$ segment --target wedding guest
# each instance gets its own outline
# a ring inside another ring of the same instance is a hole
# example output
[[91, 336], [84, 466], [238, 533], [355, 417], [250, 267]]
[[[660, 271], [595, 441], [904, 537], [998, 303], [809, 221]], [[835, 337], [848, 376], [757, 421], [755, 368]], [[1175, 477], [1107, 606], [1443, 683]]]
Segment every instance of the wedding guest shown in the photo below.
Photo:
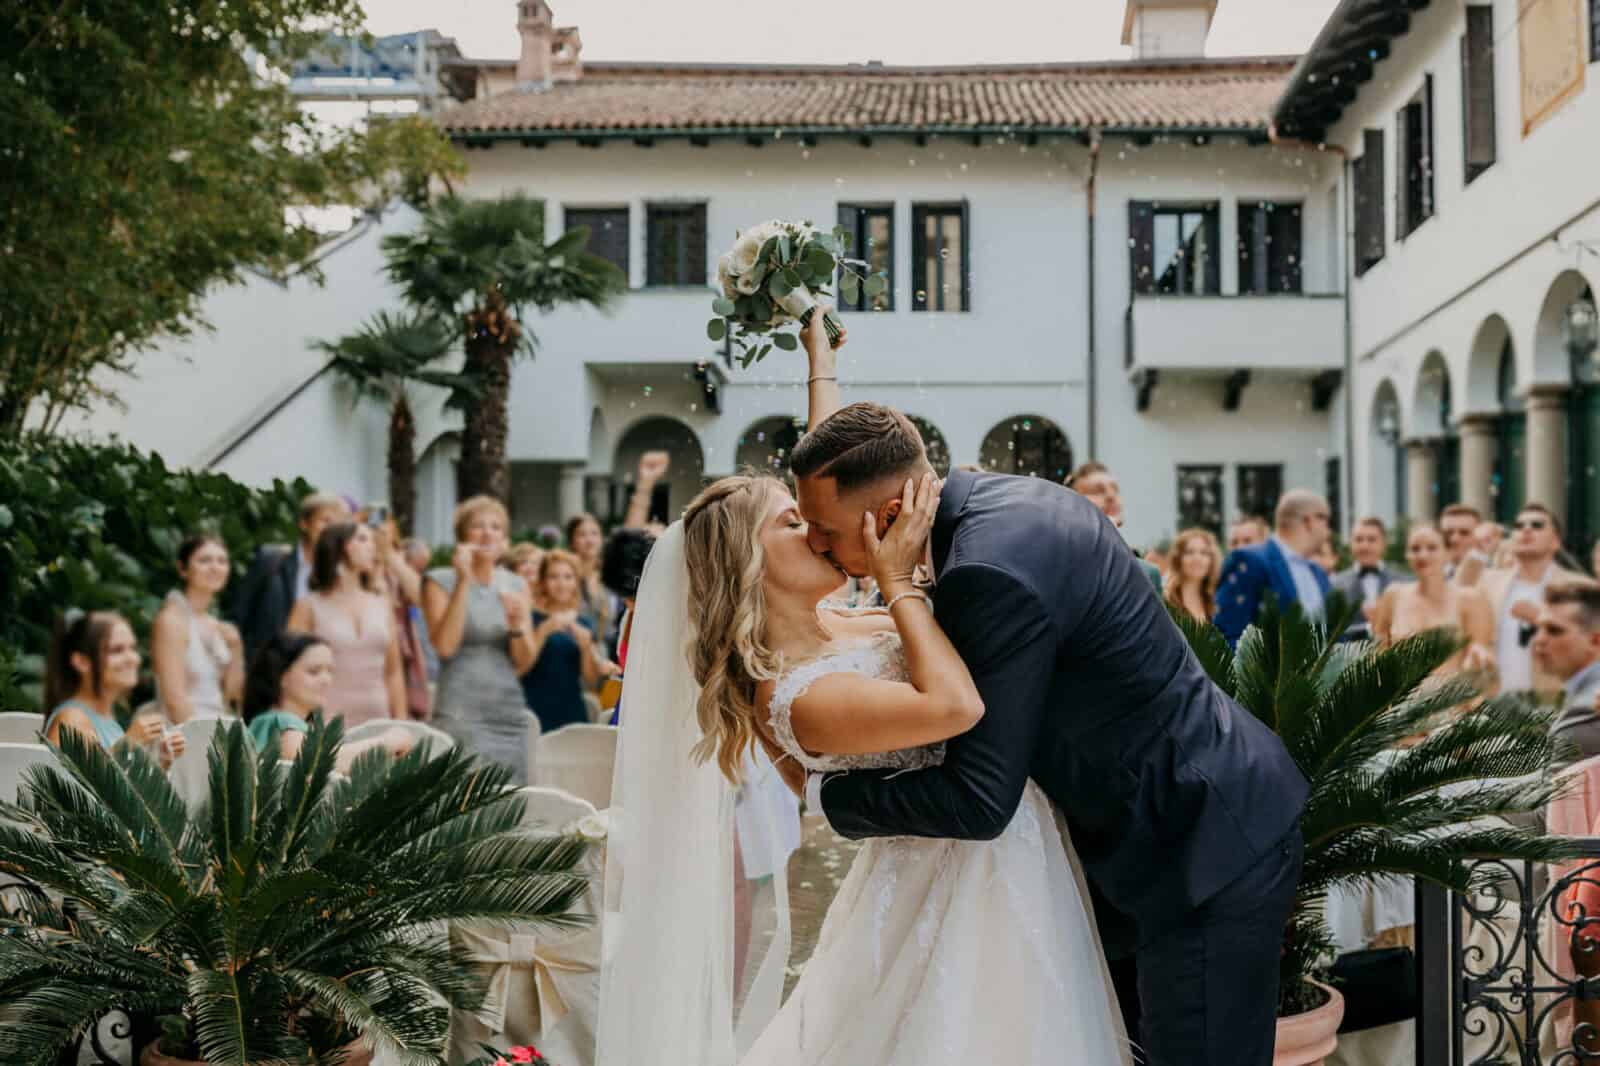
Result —
[[112, 612], [94, 611], [77, 614], [71, 621], [58, 622], [49, 651], [45, 683], [45, 701], [50, 710], [42, 729], [48, 743], [59, 746], [63, 729], [95, 741], [108, 751], [130, 747], [152, 747], [162, 766], [167, 767], [186, 750], [182, 732], [169, 731], [160, 715], [147, 713], [134, 718], [126, 733], [116, 718], [116, 706], [128, 697], [138, 684], [141, 657], [133, 629], [121, 615]]
[[591, 514], [583, 513], [568, 520], [565, 527], [566, 550], [575, 558], [579, 567], [581, 609], [594, 625], [597, 632], [604, 632], [612, 616], [612, 598], [601, 582], [599, 572], [601, 554], [604, 542], [603, 530], [597, 518]]
[[1174, 541], [1170, 553], [1170, 568], [1165, 580], [1164, 595], [1167, 603], [1181, 610], [1196, 621], [1206, 622], [1210, 620], [1221, 571], [1222, 554], [1215, 536], [1206, 529], [1192, 528], [1180, 533]]
[[636, 472], [635, 486], [623, 522], [623, 528], [640, 529], [647, 527], [650, 520], [650, 510], [655, 488], [670, 470], [670, 454], [665, 451], [647, 451], [641, 455]]
[[585, 689], [594, 687], [602, 677], [603, 661], [596, 647], [596, 627], [582, 611], [580, 563], [571, 553], [556, 549], [545, 554], [540, 567], [540, 606], [532, 612], [533, 665], [521, 678], [526, 706], [538, 717], [542, 732], [548, 733], [565, 725], [588, 722], [589, 717], [583, 696]]
[[328, 714], [342, 717], [347, 728], [372, 720], [408, 718], [408, 706], [400, 653], [390, 601], [377, 590], [378, 547], [371, 527], [344, 521], [323, 528], [316, 545], [310, 591], [295, 604], [286, 628], [320, 637], [331, 647], [335, 662], [334, 684], [328, 698]]
[[622, 689], [636, 596], [645, 563], [656, 539], [655, 535], [646, 530], [625, 528], [615, 532], [609, 539], [602, 559], [602, 577], [606, 585], [618, 593], [624, 605], [617, 643], [612, 655], [619, 671], [602, 687], [601, 702], [604, 708], [612, 709], [611, 724], [619, 724]]
[[389, 602], [400, 659], [408, 718], [425, 722], [431, 715], [431, 696], [426, 662], [417, 621], [421, 599], [421, 575], [406, 560], [397, 523], [392, 517], [375, 527], [380, 565], [376, 574], [377, 581]]
[[1446, 507], [1441, 511], [1438, 526], [1444, 538], [1448, 554], [1446, 573], [1448, 579], [1469, 587], [1476, 584], [1487, 564], [1489, 557], [1477, 549], [1476, 530], [1482, 523], [1482, 515], [1475, 507], [1457, 502]]
[[1505, 544], [1506, 530], [1499, 522], [1486, 521], [1479, 524], [1474, 532], [1473, 540], [1477, 550], [1488, 559], [1490, 568], [1500, 565], [1499, 558], [1501, 551]]
[[1266, 524], [1259, 516], [1245, 516], [1236, 520], [1230, 527], [1228, 535], [1228, 551], [1232, 552], [1239, 549], [1265, 543], [1271, 533]]
[[[426, 677], [430, 684], [437, 680], [439, 669], [439, 660], [428, 634], [425, 615], [421, 609], [420, 588], [418, 601], [410, 606], [409, 610], [423, 657]], [[407, 564], [420, 580], [428, 569], [432, 554], [428, 544], [418, 538], [408, 538], [403, 543], [403, 554]]]
[[[1083, 496], [1105, 515], [1120, 532], [1124, 521], [1124, 512], [1119, 481], [1103, 463], [1091, 461], [1078, 466], [1066, 479], [1065, 486]], [[1163, 586], [1161, 570], [1135, 553], [1141, 570], [1159, 594]]]
[[1600, 697], [1600, 584], [1584, 580], [1547, 585], [1530, 650], [1538, 669], [1562, 682], [1562, 710], [1551, 726], [1552, 734], [1576, 745], [1577, 753], [1564, 759], [1563, 765], [1600, 754], [1600, 714], [1596, 711]]
[[442, 663], [434, 703], [434, 723], [466, 750], [512, 769], [515, 782], [527, 784], [526, 736], [529, 716], [519, 679], [533, 664], [531, 605], [523, 580], [495, 564], [506, 549], [509, 521], [504, 505], [490, 496], [475, 496], [458, 505], [454, 519], [455, 544], [450, 567], [429, 570], [424, 582], [423, 605], [429, 632]]
[[244, 683], [244, 652], [238, 628], [213, 616], [212, 611], [217, 595], [226, 587], [231, 567], [227, 548], [219, 538], [205, 534], [189, 536], [179, 545], [175, 564], [183, 586], [170, 591], [152, 623], [151, 654], [159, 702], [166, 719], [177, 726], [192, 719], [206, 720], [232, 716]]
[[1334, 574], [1338, 568], [1338, 553], [1330, 537], [1317, 548], [1310, 558], [1317, 565], [1328, 575]]
[[351, 511], [338, 495], [318, 493], [305, 497], [300, 503], [298, 521], [300, 538], [296, 546], [264, 545], [258, 549], [246, 576], [238, 587], [229, 614], [240, 630], [247, 661], [268, 637], [283, 630], [293, 606], [309, 591], [315, 545], [323, 528], [332, 523], [350, 521]]
[[1437, 526], [1424, 522], [1411, 527], [1406, 538], [1406, 561], [1416, 581], [1391, 584], [1379, 597], [1370, 615], [1371, 636], [1386, 645], [1426, 630], [1444, 627], [1457, 629], [1467, 641], [1467, 645], [1438, 668], [1437, 676], [1447, 676], [1463, 671], [1479, 672], [1494, 669], [1494, 622], [1489, 603], [1481, 591], [1449, 580], [1445, 576], [1449, 557], [1445, 539]]
[[1273, 593], [1281, 610], [1297, 603], [1308, 616], [1321, 618], [1329, 585], [1328, 573], [1309, 559], [1330, 536], [1330, 509], [1325, 498], [1308, 490], [1292, 490], [1281, 497], [1276, 509], [1276, 534], [1265, 543], [1231, 551], [1224, 564], [1224, 577], [1216, 597], [1217, 613], [1214, 621], [1231, 645], [1235, 645], [1245, 629], [1253, 624], [1268, 592]]
[[1561, 568], [1555, 560], [1560, 544], [1560, 528], [1552, 512], [1538, 503], [1527, 503], [1517, 515], [1512, 536], [1513, 566], [1485, 572], [1478, 585], [1489, 601], [1497, 629], [1495, 652], [1501, 692], [1534, 692], [1552, 696], [1562, 688], [1558, 678], [1534, 667], [1530, 646], [1543, 601], [1545, 587], [1552, 583], [1582, 579], [1582, 574]]
[[[270, 638], [253, 660], [245, 692], [243, 717], [250, 736], [258, 751], [277, 750], [281, 760], [295, 760], [301, 749], [311, 716], [324, 709], [335, 679], [335, 653], [324, 639], [307, 633], [285, 632]], [[395, 726], [374, 739], [343, 743], [335, 759], [335, 769], [346, 774], [357, 758], [376, 747], [397, 757], [406, 754], [412, 746], [411, 735]]]
[[1370, 613], [1383, 593], [1396, 579], [1396, 575], [1384, 562], [1387, 546], [1387, 529], [1379, 518], [1369, 516], [1358, 520], [1351, 533], [1350, 545], [1354, 565], [1332, 577], [1331, 587], [1342, 594], [1348, 603], [1359, 606], [1343, 638], [1347, 640], [1365, 640], [1371, 637]]
[[528, 542], [523, 542], [511, 546], [500, 561], [500, 565], [505, 569], [515, 574], [524, 581], [531, 600], [536, 606], [539, 600], [539, 571], [544, 552], [538, 545]]

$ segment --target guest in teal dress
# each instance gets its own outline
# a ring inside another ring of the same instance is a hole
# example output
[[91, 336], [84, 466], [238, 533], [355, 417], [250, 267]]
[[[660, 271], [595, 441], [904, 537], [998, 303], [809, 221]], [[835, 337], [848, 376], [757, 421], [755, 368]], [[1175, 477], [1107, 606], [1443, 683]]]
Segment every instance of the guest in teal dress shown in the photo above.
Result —
[[540, 605], [532, 612], [534, 663], [521, 679], [526, 703], [538, 718], [544, 734], [566, 725], [590, 721], [583, 695], [586, 687], [593, 687], [601, 676], [602, 664], [596, 646], [596, 625], [582, 614], [580, 564], [575, 556], [565, 551], [555, 550], [546, 553], [540, 563]]
[[46, 682], [46, 703], [51, 709], [42, 729], [48, 743], [58, 746], [64, 729], [92, 738], [107, 750], [146, 746], [166, 767], [185, 750], [182, 733], [167, 733], [160, 715], [147, 714], [134, 719], [126, 733], [116, 719], [116, 705], [125, 700], [138, 684], [141, 656], [132, 627], [116, 612], [80, 612], [70, 621], [59, 621], [50, 648]]
[[[269, 637], [258, 651], [246, 680], [243, 717], [250, 735], [258, 750], [277, 749], [281, 760], [293, 760], [299, 754], [312, 715], [320, 711], [334, 678], [334, 657], [331, 647], [322, 639], [306, 633], [282, 632]], [[343, 743], [335, 761], [335, 769], [344, 774], [363, 753], [378, 747], [397, 757], [410, 750], [413, 738], [403, 729], [395, 727], [372, 739]]]

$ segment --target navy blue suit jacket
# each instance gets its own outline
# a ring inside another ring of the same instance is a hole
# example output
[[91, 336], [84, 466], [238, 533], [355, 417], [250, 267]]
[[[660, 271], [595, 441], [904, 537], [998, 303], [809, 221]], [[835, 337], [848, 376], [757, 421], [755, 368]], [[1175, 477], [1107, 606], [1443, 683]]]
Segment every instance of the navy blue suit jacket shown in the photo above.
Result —
[[1108, 956], [1127, 956], [1257, 864], [1295, 826], [1306, 796], [1307, 784], [1276, 735], [1212, 684], [1123, 540], [1105, 516], [1082, 496], [1042, 479], [950, 471], [932, 532], [936, 616], [974, 676], [986, 712], [976, 728], [949, 741], [943, 765], [913, 772], [859, 771], [826, 777], [821, 790], [823, 810], [833, 828], [850, 838], [899, 835], [992, 840], [1010, 823], [1030, 777], [1065, 815], [1091, 887]]
[[[1217, 591], [1215, 624], [1231, 645], [1236, 645], [1244, 630], [1255, 621], [1267, 591], [1273, 591], [1281, 608], [1299, 602], [1299, 595], [1286, 557], [1275, 541], [1269, 540], [1265, 543], [1231, 551], [1224, 562], [1222, 579]], [[1313, 562], [1311, 566], [1325, 602], [1330, 590], [1329, 576]]]

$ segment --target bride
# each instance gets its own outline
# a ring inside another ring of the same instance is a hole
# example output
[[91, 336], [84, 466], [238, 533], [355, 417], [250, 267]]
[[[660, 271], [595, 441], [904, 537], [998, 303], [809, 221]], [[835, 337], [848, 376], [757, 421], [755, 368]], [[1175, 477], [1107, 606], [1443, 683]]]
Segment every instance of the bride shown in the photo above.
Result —
[[[784, 876], [774, 877], [771, 917], [736, 975], [733, 959], [734, 801], [746, 753], [759, 745], [797, 788], [805, 772], [888, 766], [911, 772], [941, 761], [944, 741], [971, 728], [985, 712], [973, 680], [911, 578], [925, 557], [939, 489], [931, 477], [905, 487], [900, 512], [880, 542], [870, 514], [863, 530], [885, 609], [855, 614], [829, 611], [823, 602], [843, 576], [807, 546], [805, 524], [782, 481], [735, 475], [708, 487], [656, 544], [639, 590], [609, 846], [597, 1064], [687, 1063], [703, 1066], [910, 1066], [935, 1061], [1095, 1065], [1127, 1062], [1128, 1047], [1065, 826], [1032, 782], [1010, 826], [992, 842], [900, 837], [865, 842], [826, 914], [814, 954], [788, 1001], [778, 1008], [788, 937]], [[839, 406], [834, 357], [817, 316], [803, 336], [810, 359], [811, 428]]]

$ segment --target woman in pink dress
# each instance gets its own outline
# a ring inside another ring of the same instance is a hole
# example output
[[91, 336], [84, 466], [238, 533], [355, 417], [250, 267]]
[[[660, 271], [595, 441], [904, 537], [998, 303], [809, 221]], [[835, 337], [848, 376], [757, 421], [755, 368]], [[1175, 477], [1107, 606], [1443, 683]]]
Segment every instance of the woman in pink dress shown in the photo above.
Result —
[[407, 718], [407, 701], [402, 659], [389, 601], [376, 590], [377, 544], [371, 529], [365, 525], [342, 523], [327, 526], [320, 534], [314, 552], [310, 591], [294, 605], [286, 629], [315, 635], [330, 645], [334, 655], [334, 678], [325, 703], [326, 714], [342, 718], [347, 729], [368, 721]]

